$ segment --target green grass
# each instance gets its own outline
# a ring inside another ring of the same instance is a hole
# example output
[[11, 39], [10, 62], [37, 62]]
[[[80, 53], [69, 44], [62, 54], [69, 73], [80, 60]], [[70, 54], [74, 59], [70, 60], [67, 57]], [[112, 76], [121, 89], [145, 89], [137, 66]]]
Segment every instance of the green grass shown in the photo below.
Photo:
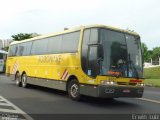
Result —
[[152, 68], [145, 68], [144, 70], [145, 84], [148, 85], [155, 86], [156, 87], [160, 87], [160, 67], [154, 67]]
[[145, 68], [144, 71], [144, 77], [147, 79], [160, 79], [160, 67], [154, 67], [152, 68]]
[[145, 79], [145, 84], [147, 85], [156, 87], [160, 87], [160, 79]]

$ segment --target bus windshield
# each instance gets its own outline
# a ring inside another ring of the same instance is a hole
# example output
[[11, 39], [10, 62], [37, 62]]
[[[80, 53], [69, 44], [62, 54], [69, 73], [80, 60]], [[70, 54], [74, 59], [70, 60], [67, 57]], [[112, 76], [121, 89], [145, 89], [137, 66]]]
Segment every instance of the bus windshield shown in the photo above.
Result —
[[100, 32], [100, 42], [102, 43], [104, 52], [103, 50], [104, 55], [103, 59], [101, 63], [101, 74], [104, 75], [109, 75], [125, 77], [143, 78], [143, 71], [142, 62], [141, 51], [140, 40], [139, 36], [136, 36], [125, 33], [119, 32], [114, 31], [105, 29], [101, 29]]

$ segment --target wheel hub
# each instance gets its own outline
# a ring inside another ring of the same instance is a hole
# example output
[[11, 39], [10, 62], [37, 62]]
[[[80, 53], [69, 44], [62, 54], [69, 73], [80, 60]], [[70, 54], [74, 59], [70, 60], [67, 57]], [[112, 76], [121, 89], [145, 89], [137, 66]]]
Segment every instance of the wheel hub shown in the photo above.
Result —
[[71, 87], [71, 94], [73, 97], [77, 97], [79, 89], [78, 90], [78, 85], [77, 84], [73, 84]]

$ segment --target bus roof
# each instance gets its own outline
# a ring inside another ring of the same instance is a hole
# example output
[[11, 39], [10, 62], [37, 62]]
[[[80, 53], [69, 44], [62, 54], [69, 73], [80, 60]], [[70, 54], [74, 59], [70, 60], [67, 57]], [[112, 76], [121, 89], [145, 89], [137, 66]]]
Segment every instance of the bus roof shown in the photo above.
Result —
[[0, 53], [7, 54], [9, 53], [3, 50], [0, 50]]
[[82, 26], [66, 30], [65, 30], [61, 32], [53, 33], [45, 35], [39, 36], [32, 38], [21, 41], [15, 41], [10, 44], [11, 45], [19, 43], [21, 43], [34, 40], [45, 38], [53, 36], [60, 35], [66, 33], [68, 33], [80, 30], [86, 28], [104, 28], [117, 31], [130, 34], [133, 35], [138, 36], [140, 35], [135, 32], [127, 30], [122, 29], [109, 26], [102, 25], [98, 24], [95, 24], [93, 25]]

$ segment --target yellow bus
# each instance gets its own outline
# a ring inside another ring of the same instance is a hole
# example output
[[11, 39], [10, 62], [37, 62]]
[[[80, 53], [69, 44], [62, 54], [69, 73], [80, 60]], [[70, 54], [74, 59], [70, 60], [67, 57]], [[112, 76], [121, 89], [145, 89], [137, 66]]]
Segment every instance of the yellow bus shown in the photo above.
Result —
[[106, 98], [131, 97], [142, 97], [144, 88], [142, 57], [140, 37], [137, 33], [133, 32], [103, 25], [90, 25], [88, 26], [83, 26], [76, 28], [53, 34], [45, 35], [21, 41], [12, 42], [9, 49], [9, 53], [7, 61], [6, 74], [11, 77], [15, 79], [17, 86], [27, 87], [28, 83], [29, 84], [37, 85], [55, 89], [67, 91], [70, 98], [74, 100], [79, 100], [83, 94], [84, 95], [95, 97]]

